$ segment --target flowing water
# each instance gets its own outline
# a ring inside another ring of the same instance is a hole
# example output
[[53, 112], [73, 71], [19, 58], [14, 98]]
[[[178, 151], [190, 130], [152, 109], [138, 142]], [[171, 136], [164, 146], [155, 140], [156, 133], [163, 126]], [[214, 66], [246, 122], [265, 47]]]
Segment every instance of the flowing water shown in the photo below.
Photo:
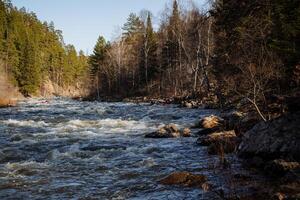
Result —
[[[0, 109], [0, 199], [215, 199], [213, 192], [206, 192], [198, 188], [187, 188], [179, 186], [165, 186], [158, 183], [160, 179], [175, 171], [187, 171], [206, 175], [211, 183], [217, 188], [231, 190], [228, 175], [232, 173], [231, 169], [226, 170], [216, 168], [218, 157], [208, 155], [205, 147], [198, 146], [195, 142], [196, 138], [162, 139], [152, 139], [144, 138], [144, 134], [155, 130], [161, 126], [171, 123], [177, 124], [181, 128], [191, 126], [196, 120], [202, 116], [214, 113], [214, 110], [189, 109], [179, 108], [174, 105], [156, 105], [142, 104], [81, 102], [64, 99], [43, 100], [38, 99], [25, 101], [16, 108]], [[229, 157], [235, 172], [244, 172], [239, 163], [233, 157]]]

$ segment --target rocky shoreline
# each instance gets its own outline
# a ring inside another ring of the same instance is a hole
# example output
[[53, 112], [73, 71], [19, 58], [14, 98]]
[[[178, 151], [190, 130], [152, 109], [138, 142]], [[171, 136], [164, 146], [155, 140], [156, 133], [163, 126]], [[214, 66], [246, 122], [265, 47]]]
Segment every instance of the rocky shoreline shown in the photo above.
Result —
[[[190, 128], [199, 130], [196, 135], [197, 138], [196, 143], [203, 146], [207, 146], [207, 153], [214, 155], [219, 155], [225, 168], [229, 164], [224, 157], [225, 154], [231, 154], [242, 159], [245, 168], [254, 169], [264, 174], [271, 182], [272, 186], [259, 188], [257, 192], [261, 195], [254, 194], [244, 199], [300, 199], [300, 114], [299, 107], [294, 103], [288, 112], [272, 120], [266, 122], [262, 122], [251, 113], [246, 113], [234, 111], [232, 112], [224, 112], [219, 116], [207, 116], [201, 119], [192, 127], [188, 127], [183, 130], [179, 130], [175, 125], [171, 124], [161, 128], [155, 132], [145, 135], [146, 138], [176, 138], [184, 136], [185, 132], [190, 133], [185, 136], [191, 136]], [[188, 183], [198, 182], [195, 180], [189, 180], [188, 178], [200, 176], [191, 176], [186, 172], [175, 172], [161, 181], [171, 185], [176, 184], [190, 186]], [[154, 103], [167, 102], [169, 101], [155, 101]]]

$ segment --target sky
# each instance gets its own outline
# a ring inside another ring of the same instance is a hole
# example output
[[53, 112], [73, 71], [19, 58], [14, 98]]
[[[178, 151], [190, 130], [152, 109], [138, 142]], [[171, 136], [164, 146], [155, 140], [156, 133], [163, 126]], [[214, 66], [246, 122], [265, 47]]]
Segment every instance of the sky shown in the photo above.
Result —
[[[172, 2], [172, 0], [12, 0], [13, 5], [19, 8], [25, 7], [27, 11], [36, 13], [37, 16], [41, 21], [54, 22], [56, 29], [62, 30], [64, 38], [66, 44], [73, 44], [77, 50], [82, 50], [87, 53], [91, 53], [98, 37], [102, 35], [108, 40], [112, 40], [118, 29], [125, 23], [128, 16], [131, 12], [138, 13], [142, 10], [146, 9], [152, 12], [154, 16], [158, 16], [164, 9], [166, 4]], [[159, 19], [154, 19], [154, 23], [159, 23]]]

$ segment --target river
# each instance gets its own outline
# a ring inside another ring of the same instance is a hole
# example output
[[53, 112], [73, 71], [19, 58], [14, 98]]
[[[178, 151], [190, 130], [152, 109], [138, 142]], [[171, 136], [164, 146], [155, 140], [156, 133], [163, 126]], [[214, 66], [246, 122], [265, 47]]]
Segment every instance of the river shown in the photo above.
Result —
[[160, 179], [175, 171], [187, 171], [206, 175], [216, 189], [229, 190], [245, 190], [245, 187], [237, 189], [232, 184], [232, 177], [234, 173], [250, 173], [240, 167], [240, 162], [233, 156], [227, 157], [232, 164], [230, 169], [217, 168], [219, 157], [208, 155], [205, 147], [198, 146], [195, 142], [196, 138], [160, 139], [154, 139], [144, 138], [145, 133], [153, 131], [159, 127], [171, 123], [177, 124], [180, 128], [189, 127], [199, 118], [217, 112], [213, 110], [190, 109], [180, 108], [174, 105], [160, 105], [120, 103], [81, 102], [72, 100], [58, 98], [53, 100], [33, 99], [21, 102], [19, 107], [0, 109], [0, 199], [216, 199], [214, 192], [206, 192], [198, 188], [187, 188], [179, 186], [165, 186], [158, 183]]

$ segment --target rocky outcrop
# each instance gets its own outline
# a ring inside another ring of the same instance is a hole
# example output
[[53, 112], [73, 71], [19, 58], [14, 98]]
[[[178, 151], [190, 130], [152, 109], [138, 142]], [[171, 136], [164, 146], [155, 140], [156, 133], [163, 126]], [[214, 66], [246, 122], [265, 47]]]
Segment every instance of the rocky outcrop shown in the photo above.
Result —
[[164, 178], [159, 181], [160, 184], [169, 185], [180, 185], [188, 187], [196, 187], [208, 189], [207, 179], [206, 176], [197, 174], [193, 174], [188, 172], [175, 172], [170, 175]]
[[267, 122], [263, 122], [258, 124], [252, 129], [244, 134], [242, 141], [239, 147], [239, 156], [246, 158], [251, 158], [256, 156], [268, 160], [279, 159], [279, 158], [296, 160], [299, 161], [300, 159], [300, 112], [288, 114], [280, 118]]
[[55, 96], [60, 96], [73, 98], [76, 97], [82, 97], [87, 95], [88, 91], [86, 91], [85, 87], [83, 87], [78, 84], [77, 84], [73, 86], [63, 87], [57, 84], [52, 82], [48, 77], [43, 83], [43, 84], [40, 91], [40, 96], [46, 97], [47, 98]]
[[182, 136], [185, 137], [189, 137], [191, 136], [191, 132], [190, 129], [186, 128], [181, 132], [178, 127], [174, 124], [170, 124], [168, 125], [167, 125], [154, 132], [146, 134], [145, 137], [148, 138], [177, 138]]
[[18, 100], [22, 99], [24, 97], [18, 92], [18, 88], [13, 85], [10, 80], [8, 75], [6, 74], [4, 69], [2, 67], [0, 62], [0, 108], [16, 106]]

